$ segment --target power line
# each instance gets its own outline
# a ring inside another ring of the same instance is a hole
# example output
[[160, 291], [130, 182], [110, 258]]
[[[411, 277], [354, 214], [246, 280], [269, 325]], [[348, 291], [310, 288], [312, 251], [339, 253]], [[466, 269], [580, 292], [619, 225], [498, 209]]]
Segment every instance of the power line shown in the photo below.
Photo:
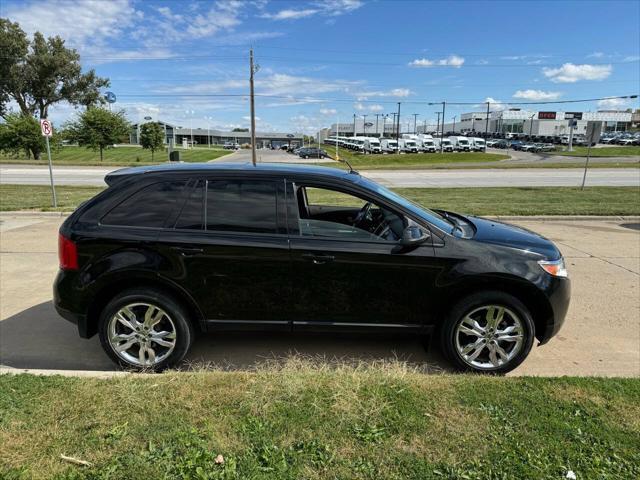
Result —
[[[283, 95], [255, 94], [255, 97], [265, 98], [280, 99], [292, 101], [317, 102], [345, 102], [377, 103], [398, 104], [397, 100], [359, 100], [355, 98], [328, 98], [306, 97], [298, 97]], [[518, 102], [511, 101], [507, 102], [489, 102], [494, 105], [538, 105], [559, 104], [582, 103], [615, 99], [631, 99], [638, 98], [637, 93], [632, 95], [616, 96], [609, 96], [596, 98], [567, 100]], [[243, 97], [248, 98], [249, 94], [190, 94], [167, 93], [163, 94], [118, 94], [122, 98], [211, 98], [228, 97], [232, 98]], [[404, 100], [400, 103], [410, 104], [433, 105], [438, 105], [443, 103], [443, 101], [414, 100]], [[459, 101], [444, 101], [447, 105], [479, 105], [488, 103], [486, 101], [465, 102]]]

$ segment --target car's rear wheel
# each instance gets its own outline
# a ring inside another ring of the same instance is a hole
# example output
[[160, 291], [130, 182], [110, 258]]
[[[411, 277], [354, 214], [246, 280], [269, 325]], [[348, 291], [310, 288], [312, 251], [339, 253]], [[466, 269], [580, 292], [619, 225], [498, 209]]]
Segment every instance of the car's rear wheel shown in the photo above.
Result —
[[99, 334], [101, 343], [105, 351], [113, 361], [125, 369], [161, 371], [178, 363], [184, 358], [194, 339], [194, 329], [183, 306], [177, 301], [163, 292], [149, 288], [142, 288], [123, 292], [114, 297], [102, 311], [99, 323]]
[[491, 292], [487, 291], [470, 295], [454, 306], [444, 324], [441, 333], [442, 348], [446, 356], [458, 369], [486, 373], [502, 374], [513, 370], [523, 362], [531, 350], [535, 336], [535, 327], [529, 311], [517, 298], [502, 292]]

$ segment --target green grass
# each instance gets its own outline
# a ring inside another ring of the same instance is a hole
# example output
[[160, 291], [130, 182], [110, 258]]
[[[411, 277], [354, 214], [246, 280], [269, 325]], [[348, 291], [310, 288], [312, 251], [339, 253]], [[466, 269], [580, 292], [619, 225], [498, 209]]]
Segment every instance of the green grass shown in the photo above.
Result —
[[[340, 149], [338, 153], [341, 160], [347, 160], [354, 168], [373, 169], [394, 169], [401, 168], [406, 169], [429, 168], [435, 165], [451, 165], [469, 163], [495, 162], [510, 158], [508, 155], [477, 152], [443, 153], [395, 154], [387, 154], [367, 155], [355, 153], [348, 150]], [[335, 149], [327, 149], [327, 151], [333, 158], [335, 155]]]
[[52, 208], [52, 198], [50, 186], [20, 185], [6, 185], [4, 184], [0, 186], [0, 211], [38, 210], [45, 211], [72, 211], [81, 203], [103, 190], [103, 187], [67, 186], [57, 186], [56, 190], [58, 209]]
[[[640, 380], [593, 378], [498, 378], [457, 375], [427, 375], [398, 364], [327, 367], [293, 359], [282, 367], [264, 367], [252, 372], [203, 372], [121, 377], [106, 380], [72, 377], [0, 376], [0, 478], [108, 479], [113, 478], [221, 479], [503, 479], [562, 479], [570, 469], [581, 479], [631, 479], [640, 476]], [[60, 454], [91, 462], [91, 466], [83, 467], [61, 461]], [[218, 454], [223, 455], [224, 464], [214, 463]]]
[[[582, 192], [578, 188], [564, 187], [489, 187], [487, 188], [400, 188], [395, 190], [406, 198], [430, 208], [438, 208], [470, 214], [481, 215], [640, 215], [640, 189], [633, 187], [588, 187]], [[45, 186], [18, 185], [0, 185], [0, 211], [33, 210], [52, 211], [50, 187]], [[58, 211], [71, 211], [80, 203], [100, 192], [103, 188], [93, 187], [58, 186], [56, 190], [59, 204]], [[340, 204], [341, 197], [326, 195], [321, 198], [325, 201]]]
[[[636, 156], [640, 162], [640, 146], [620, 146], [616, 147], [591, 148], [590, 157], [608, 157], [631, 156]], [[575, 146], [573, 152], [562, 151], [552, 152], [555, 155], [586, 157], [588, 148], [581, 146]]]
[[[162, 163], [168, 160], [166, 151], [155, 152], [153, 163], [150, 151], [137, 147], [125, 146], [106, 149], [104, 153], [104, 161], [100, 161], [99, 152], [79, 147], [70, 146], [60, 148], [52, 152], [52, 162], [56, 165], [107, 166], [135, 166], [143, 164]], [[185, 150], [176, 149], [181, 152], [181, 160], [188, 162], [206, 162], [230, 153], [232, 151], [214, 148], [199, 147]], [[0, 163], [15, 164], [48, 165], [46, 151], [38, 162], [28, 158], [23, 154], [16, 157], [0, 151]]]

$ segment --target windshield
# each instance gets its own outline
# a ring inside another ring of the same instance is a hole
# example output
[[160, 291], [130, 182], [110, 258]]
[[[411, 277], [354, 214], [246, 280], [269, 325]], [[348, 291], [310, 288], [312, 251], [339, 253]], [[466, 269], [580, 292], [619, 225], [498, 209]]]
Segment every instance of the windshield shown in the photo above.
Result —
[[415, 203], [377, 183], [364, 177], [361, 177], [361, 182], [364, 186], [390, 200], [400, 205], [409, 211], [417, 217], [437, 227], [447, 233], [451, 234], [454, 229], [454, 224], [441, 215], [429, 209]]

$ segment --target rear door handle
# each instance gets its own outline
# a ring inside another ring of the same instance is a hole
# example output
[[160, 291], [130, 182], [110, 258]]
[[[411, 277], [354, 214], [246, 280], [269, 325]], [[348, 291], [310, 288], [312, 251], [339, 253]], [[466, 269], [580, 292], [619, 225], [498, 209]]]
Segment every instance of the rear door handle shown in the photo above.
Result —
[[174, 246], [176, 247], [171, 247], [171, 250], [179, 252], [181, 255], [186, 256], [191, 256], [203, 253], [203, 249], [202, 248], [192, 247], [180, 247]]
[[312, 254], [303, 254], [302, 257], [303, 259], [311, 261], [314, 265], [320, 265], [330, 263], [334, 261], [335, 257], [330, 255], [316, 254]]

